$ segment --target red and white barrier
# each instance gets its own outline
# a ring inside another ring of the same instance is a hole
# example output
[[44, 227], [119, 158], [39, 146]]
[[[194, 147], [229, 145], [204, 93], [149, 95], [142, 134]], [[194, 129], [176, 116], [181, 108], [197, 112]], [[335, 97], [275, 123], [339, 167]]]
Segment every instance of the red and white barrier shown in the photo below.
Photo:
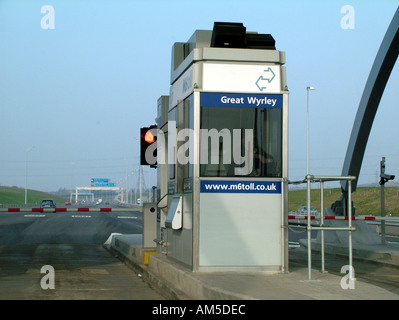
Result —
[[[399, 217], [385, 216], [386, 217], [376, 216], [352, 216], [352, 220], [399, 220]], [[324, 220], [348, 220], [348, 216], [326, 216], [325, 215]], [[308, 216], [304, 215], [301, 216], [297, 215], [288, 215], [288, 219], [304, 220], [308, 220]], [[320, 220], [320, 216], [310, 216], [311, 221], [312, 220]]]
[[141, 208], [0, 208], [0, 212], [134, 212], [141, 211]]

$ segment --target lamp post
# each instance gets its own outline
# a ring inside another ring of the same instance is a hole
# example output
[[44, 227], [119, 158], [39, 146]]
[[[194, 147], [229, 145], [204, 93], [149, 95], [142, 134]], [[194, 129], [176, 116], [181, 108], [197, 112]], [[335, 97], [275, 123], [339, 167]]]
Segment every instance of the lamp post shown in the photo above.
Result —
[[[307, 123], [306, 127], [307, 131], [307, 169], [306, 173], [307, 185], [307, 216], [308, 220], [307, 224], [308, 242], [308, 249], [310, 253], [311, 251], [311, 234], [310, 213], [310, 209], [311, 205], [310, 196], [310, 189], [309, 162], [309, 91], [311, 90], [315, 90], [315, 88], [310, 86], [306, 88], [307, 90]], [[309, 277], [309, 281], [311, 278], [311, 254], [308, 254]]]
[[[142, 206], [143, 201], [142, 194], [143, 175], [143, 169], [141, 164], [139, 164], [139, 187], [140, 205]], [[139, 145], [139, 155], [140, 153], [140, 145], [141, 141], [137, 138], [135, 138], [137, 142]], [[136, 199], [135, 198], [137, 204], [137, 197]]]
[[307, 90], [307, 127], [306, 125], [307, 129], [307, 170], [306, 172], [308, 176], [309, 174], [309, 91], [314, 90], [315, 90], [315, 88], [310, 86], [306, 88]]
[[128, 160], [127, 156], [125, 157], [126, 163], [126, 202], [128, 205], [129, 201], [129, 195], [128, 191], [129, 193], [128, 189], [129, 185], [128, 180], [129, 173], [128, 175]]
[[27, 203], [27, 185], [28, 177], [27, 179], [28, 175], [28, 153], [35, 147], [33, 146], [26, 148], [26, 163], [25, 170], [26, 168], [25, 172], [26, 170], [25, 179], [25, 206]]

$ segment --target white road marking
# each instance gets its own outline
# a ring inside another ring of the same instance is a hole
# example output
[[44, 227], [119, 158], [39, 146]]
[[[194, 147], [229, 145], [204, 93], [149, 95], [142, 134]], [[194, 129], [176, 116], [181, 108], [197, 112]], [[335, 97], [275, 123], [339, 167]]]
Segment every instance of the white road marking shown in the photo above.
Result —
[[24, 217], [44, 217], [47, 215], [33, 214], [25, 214]]
[[137, 219], [137, 217], [127, 216], [117, 216], [117, 218], [122, 219]]

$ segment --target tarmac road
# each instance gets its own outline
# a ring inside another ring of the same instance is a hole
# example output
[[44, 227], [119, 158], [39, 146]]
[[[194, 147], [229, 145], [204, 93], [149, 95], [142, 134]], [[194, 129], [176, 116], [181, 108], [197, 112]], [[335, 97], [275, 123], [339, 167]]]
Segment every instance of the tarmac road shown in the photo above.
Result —
[[103, 244], [112, 232], [127, 233], [131, 234], [142, 233], [142, 215], [138, 212], [56, 212], [52, 213], [28, 212], [0, 212], [0, 244], [41, 244], [45, 243], [50, 244]]
[[[81, 300], [92, 299], [121, 300], [125, 299], [156, 300], [164, 298], [143, 281], [140, 276], [122, 262], [108, 252], [102, 245], [112, 232], [127, 233], [141, 233], [142, 227], [141, 213], [135, 212], [78, 212], [36, 213], [2, 213], [0, 215], [0, 299], [34, 300], [39, 299], [77, 299]], [[54, 272], [41, 268], [47, 265], [53, 267]], [[49, 286], [53, 280], [54, 290]]]

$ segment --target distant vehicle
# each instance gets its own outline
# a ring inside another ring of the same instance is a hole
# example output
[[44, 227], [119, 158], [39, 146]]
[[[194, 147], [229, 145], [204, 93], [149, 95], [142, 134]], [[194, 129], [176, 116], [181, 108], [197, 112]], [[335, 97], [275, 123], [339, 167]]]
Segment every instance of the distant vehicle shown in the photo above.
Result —
[[[303, 206], [299, 208], [297, 212], [298, 215], [307, 215], [308, 209], [307, 211], [307, 206]], [[311, 215], [317, 215], [319, 214], [317, 210], [313, 207], [310, 207], [310, 211]]]
[[97, 200], [96, 205], [100, 205], [102, 203], [102, 199], [98, 199], [98, 202]]
[[71, 202], [69, 201], [65, 201], [65, 205], [71, 205]]
[[55, 204], [54, 200], [50, 199], [43, 199], [41, 203], [40, 208], [56, 208], [56, 202]]

